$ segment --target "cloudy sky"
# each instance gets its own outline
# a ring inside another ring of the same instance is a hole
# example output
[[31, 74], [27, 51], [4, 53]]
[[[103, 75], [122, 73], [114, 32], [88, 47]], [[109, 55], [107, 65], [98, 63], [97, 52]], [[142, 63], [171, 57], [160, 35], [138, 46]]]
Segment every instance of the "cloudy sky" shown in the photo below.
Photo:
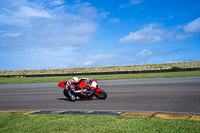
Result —
[[0, 70], [48, 69], [54, 69], [80, 67], [92, 67], [124, 65], [146, 64], [191, 61], [200, 59], [200, 0], [111, 0], [0, 0]]

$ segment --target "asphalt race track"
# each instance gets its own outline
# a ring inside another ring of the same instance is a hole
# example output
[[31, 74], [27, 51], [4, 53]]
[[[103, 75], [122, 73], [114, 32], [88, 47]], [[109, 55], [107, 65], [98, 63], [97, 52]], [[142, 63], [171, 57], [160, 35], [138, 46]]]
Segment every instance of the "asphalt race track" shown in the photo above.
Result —
[[127, 111], [132, 112], [136, 111], [149, 112], [151, 111], [164, 112], [195, 113], [200, 114], [200, 77], [191, 77], [189, 78], [167, 78], [145, 79], [138, 79], [116, 80], [110, 80], [98, 81], [99, 87], [106, 91], [108, 95], [107, 100], [100, 100], [95, 98], [89, 99], [78, 100], [74, 102], [69, 101], [62, 93], [62, 88], [58, 87], [56, 82], [52, 83], [38, 83], [16, 84], [0, 84], [0, 110], [65, 110], [82, 111], [86, 110], [111, 111]]

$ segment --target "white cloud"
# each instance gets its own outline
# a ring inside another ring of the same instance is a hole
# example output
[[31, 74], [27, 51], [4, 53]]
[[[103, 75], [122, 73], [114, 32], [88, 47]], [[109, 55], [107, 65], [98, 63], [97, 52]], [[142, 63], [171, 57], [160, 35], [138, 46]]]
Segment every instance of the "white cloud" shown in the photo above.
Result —
[[161, 24], [148, 24], [143, 27], [145, 28], [140, 29], [140, 30], [132, 32], [128, 33], [130, 34], [119, 39], [119, 43], [123, 43], [142, 44], [149, 44], [162, 42], [167, 40], [170, 41], [178, 41], [194, 37], [196, 37], [200, 36], [200, 18], [198, 18], [193, 21], [192, 21], [188, 24], [184, 26], [185, 25], [178, 25], [174, 27], [165, 27]]
[[165, 29], [166, 28], [164, 28], [157, 24], [151, 24], [146, 26], [142, 29], [134, 32], [130, 32], [129, 35], [128, 35], [124, 37], [120, 38], [119, 42], [121, 43], [125, 43], [142, 44], [148, 44], [160, 42], [168, 38], [169, 36], [169, 35]]
[[109, 64], [110, 63], [110, 59], [111, 60], [116, 56], [113, 54], [108, 54], [100, 53], [102, 54], [92, 55], [87, 55], [89, 56], [85, 59], [83, 59], [81, 60], [85, 60], [84, 66], [96, 66], [104, 64]]
[[56, 0], [52, 2], [52, 5], [57, 5], [55, 6], [61, 5], [65, 3], [65, 1], [61, 0]]
[[119, 6], [119, 9], [121, 9], [127, 6], [124, 4], [123, 4]]
[[148, 49], [145, 49], [141, 51], [136, 54], [136, 56], [143, 57], [145, 57], [150, 56], [154, 53]]
[[176, 35], [176, 40], [182, 40], [187, 39], [193, 36], [191, 34], [179, 33]]
[[115, 57], [117, 56], [113, 54], [103, 54], [105, 53], [98, 54], [94, 55], [96, 54], [86, 54], [85, 52], [85, 55], [80, 57], [80, 58], [77, 59], [76, 57], [76, 59], [72, 57], [71, 58], [73, 59], [67, 59], [63, 65], [70, 67], [70, 66], [79, 67], [84, 67], [99, 66], [103, 66], [107, 65], [106, 66], [110, 65], [114, 62], [116, 62], [114, 61], [119, 59]]
[[174, 39], [179, 40], [184, 40], [189, 38], [196, 37], [200, 36], [200, 17], [192, 21], [191, 22], [184, 26], [185, 25], [181, 26], [181, 27], [183, 31], [184, 32], [178, 32], [175, 37], [177, 37]]
[[[61, 0], [56, 0], [52, 2], [46, 2], [42, 1], [37, 3], [34, 3], [29, 1], [23, 0], [24, 1], [12, 3], [11, 7], [15, 7], [15, 11], [11, 8], [4, 5], [2, 14], [0, 14], [0, 22], [7, 26], [9, 30], [12, 29], [12, 30], [8, 32], [13, 34], [0, 34], [0, 37], [6, 36], [11, 36], [15, 37], [20, 36], [30, 44], [32, 43], [35, 45], [50, 45], [48, 46], [55, 45], [68, 45], [87, 44], [91, 42], [93, 36], [97, 31], [99, 27], [98, 22], [107, 16], [109, 13], [104, 12], [100, 11], [89, 3], [85, 2], [81, 3], [81, 2], [73, 4], [73, 5], [69, 4], [65, 4], [65, 1]], [[19, 38], [18, 45], [22, 44]], [[6, 33], [7, 29], [4, 28]]]
[[[23, 34], [19, 33], [9, 33], [11, 32], [4, 33], [4, 31], [2, 35], [1, 35], [0, 36], [1, 37], [17, 37]], [[1, 33], [0, 31], [0, 35]]]
[[130, 0], [129, 4], [121, 4], [119, 7], [119, 9], [121, 9], [125, 7], [129, 8], [130, 6], [139, 4], [143, 2], [143, 0]]
[[93, 65], [93, 61], [87, 61], [82, 65], [84, 66], [88, 66]]
[[[61, 68], [60, 65], [61, 64], [66, 60], [71, 57], [71, 56], [77, 48], [68, 46], [69, 47], [59, 47], [55, 48], [49, 47], [37, 47], [34, 46], [12, 52], [7, 52], [6, 54], [6, 58], [12, 65], [10, 65], [11, 69], [19, 69], [19, 67], [25, 69], [25, 68], [38, 69]], [[0, 57], [4, 57], [5, 55], [5, 54], [1, 53], [0, 56]]]
[[80, 0], [74, 0], [74, 2], [79, 3], [82, 1]]
[[132, 4], [136, 5], [142, 2], [144, 0], [130, 0], [130, 5], [132, 5]]
[[46, 18], [51, 17], [50, 13], [49, 13], [43, 9], [41, 10], [35, 9], [27, 6], [23, 6], [18, 9], [21, 11], [17, 12], [16, 11], [16, 15], [19, 15], [21, 17], [42, 17]]
[[109, 21], [112, 23], [118, 23], [120, 21], [119, 18], [111, 18]]
[[195, 20], [190, 22], [190, 23], [185, 26], [184, 27], [184, 31], [187, 33], [195, 33], [200, 32], [200, 17], [196, 19]]
[[173, 18], [175, 16], [171, 15], [168, 15], [168, 18]]
[[91, 55], [91, 57], [93, 60], [102, 59], [112, 58], [114, 55], [115, 54], [99, 54], [95, 55]]
[[83, 35], [87, 35], [92, 34], [96, 32], [97, 25], [95, 23], [91, 22], [84, 22], [82, 23], [73, 23], [69, 29], [68, 29], [71, 34], [72, 34], [81, 35], [79, 34]]

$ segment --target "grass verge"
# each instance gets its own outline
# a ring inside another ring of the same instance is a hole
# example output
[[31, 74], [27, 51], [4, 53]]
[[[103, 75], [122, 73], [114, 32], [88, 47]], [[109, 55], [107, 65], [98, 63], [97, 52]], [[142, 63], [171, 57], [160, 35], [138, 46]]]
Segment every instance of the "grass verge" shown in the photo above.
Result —
[[[150, 73], [132, 74], [123, 74], [105, 75], [90, 75], [84, 76], [86, 75], [78, 76], [79, 77], [89, 77], [98, 80], [104, 80], [121, 79], [131, 79], [148, 78], [162, 78], [179, 77], [189, 77], [200, 76], [200, 71], [186, 71], [184, 72], [175, 72], [157, 73]], [[20, 78], [22, 77], [6, 78], [0, 78], [0, 84], [4, 84], [19, 83], [31, 83], [48, 82], [54, 82], [65, 81], [73, 77], [71, 76], [62, 76], [58, 77], [54, 76], [56, 77], [26, 77]]]
[[22, 133], [23, 132], [57, 132], [55, 133], [64, 132], [68, 133], [73, 132], [83, 133], [108, 132], [200, 132], [200, 122], [192, 120], [186, 119], [170, 120], [154, 118], [139, 118], [133, 117], [115, 116], [111, 116], [81, 115], [57, 115], [53, 114], [47, 115], [43, 115], [35, 114], [31, 115], [19, 114], [0, 114], [0, 132], [5, 133], [18, 132]]

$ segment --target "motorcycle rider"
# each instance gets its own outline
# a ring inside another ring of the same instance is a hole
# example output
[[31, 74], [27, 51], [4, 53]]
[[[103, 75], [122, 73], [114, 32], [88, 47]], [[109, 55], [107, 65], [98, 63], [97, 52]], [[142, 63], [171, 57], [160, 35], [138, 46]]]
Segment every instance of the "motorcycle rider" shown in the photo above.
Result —
[[72, 101], [76, 100], [75, 96], [73, 95], [71, 91], [75, 91], [75, 89], [78, 85], [79, 81], [78, 77], [73, 77], [73, 78], [67, 81], [59, 82], [58, 86], [63, 88], [67, 90], [66, 91], [69, 95], [70, 96]]

